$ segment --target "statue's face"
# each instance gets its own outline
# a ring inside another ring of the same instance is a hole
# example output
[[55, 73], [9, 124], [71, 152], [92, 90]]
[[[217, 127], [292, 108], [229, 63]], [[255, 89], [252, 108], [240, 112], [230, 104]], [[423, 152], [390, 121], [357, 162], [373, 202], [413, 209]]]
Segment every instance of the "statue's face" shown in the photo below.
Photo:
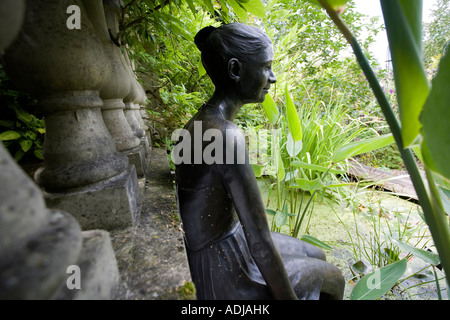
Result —
[[268, 46], [253, 58], [253, 62], [248, 63], [243, 61], [241, 68], [239, 86], [244, 103], [258, 103], [263, 102], [271, 84], [276, 82], [276, 77], [273, 72], [272, 68], [273, 54], [272, 46]]

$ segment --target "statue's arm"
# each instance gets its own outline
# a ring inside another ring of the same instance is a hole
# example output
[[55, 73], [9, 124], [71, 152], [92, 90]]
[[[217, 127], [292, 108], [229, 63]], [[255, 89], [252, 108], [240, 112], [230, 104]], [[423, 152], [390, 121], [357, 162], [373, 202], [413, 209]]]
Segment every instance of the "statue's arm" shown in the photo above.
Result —
[[[250, 252], [275, 299], [297, 299], [289, 279], [280, 255], [272, 240], [263, 203], [252, 167], [249, 163], [244, 139], [240, 132], [235, 133], [236, 136], [240, 135], [241, 138], [235, 139], [226, 139], [224, 153], [234, 150], [234, 164], [227, 163], [219, 166], [222, 174], [225, 185], [232, 197], [237, 214], [243, 227], [248, 244]], [[245, 164], [237, 164], [239, 159], [239, 152], [245, 149]], [[235, 126], [234, 129], [239, 131]]]

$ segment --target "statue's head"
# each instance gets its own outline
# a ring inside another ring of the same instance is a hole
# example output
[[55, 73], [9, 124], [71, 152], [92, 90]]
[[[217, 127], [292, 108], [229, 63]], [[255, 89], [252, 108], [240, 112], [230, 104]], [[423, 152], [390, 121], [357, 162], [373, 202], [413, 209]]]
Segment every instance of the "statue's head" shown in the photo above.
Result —
[[233, 23], [220, 26], [217, 28], [211, 26], [206, 27], [199, 31], [195, 38], [195, 43], [201, 52], [202, 62], [206, 71], [217, 88], [234, 89], [240, 94], [240, 98], [246, 103], [255, 102], [262, 102], [271, 84], [276, 82], [276, 78], [271, 68], [273, 57], [273, 50], [272, 43], [267, 34], [255, 27], [239, 23]]

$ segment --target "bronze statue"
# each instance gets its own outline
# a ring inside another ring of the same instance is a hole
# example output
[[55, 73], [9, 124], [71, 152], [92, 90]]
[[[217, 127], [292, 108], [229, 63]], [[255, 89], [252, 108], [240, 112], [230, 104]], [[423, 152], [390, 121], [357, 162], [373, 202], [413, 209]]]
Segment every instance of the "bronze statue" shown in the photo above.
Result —
[[[202, 53], [202, 62], [215, 87], [215, 92], [211, 98], [185, 126], [178, 144], [187, 142], [191, 150], [184, 149], [183, 161], [176, 166], [177, 193], [181, 218], [183, 223], [188, 259], [193, 281], [196, 287], [198, 299], [342, 299], [344, 287], [344, 280], [339, 269], [325, 261], [325, 255], [321, 250], [298, 239], [270, 231], [264, 207], [252, 167], [249, 163], [245, 142], [242, 134], [232, 121], [242, 106], [247, 103], [263, 102], [270, 86], [277, 81], [271, 68], [273, 57], [272, 43], [268, 36], [257, 28], [242, 24], [234, 23], [215, 28], [210, 26], [199, 31], [195, 38], [195, 43]], [[212, 152], [211, 156], [216, 160], [212, 163], [198, 157], [213, 141], [223, 148]], [[210, 139], [199, 143], [191, 138], [197, 135], [209, 135]], [[221, 145], [217, 139], [224, 139]]]

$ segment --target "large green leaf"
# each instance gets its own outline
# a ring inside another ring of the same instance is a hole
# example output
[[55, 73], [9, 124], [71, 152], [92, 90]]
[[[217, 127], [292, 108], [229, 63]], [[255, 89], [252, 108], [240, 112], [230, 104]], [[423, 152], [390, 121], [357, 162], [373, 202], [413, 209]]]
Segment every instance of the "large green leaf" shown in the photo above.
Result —
[[441, 60], [439, 67], [438, 73], [432, 81], [432, 88], [423, 109], [420, 119], [423, 126], [421, 131], [424, 141], [422, 145], [422, 152], [425, 163], [430, 169], [450, 181], [450, 131], [449, 127], [450, 111], [450, 92], [449, 88], [450, 80], [450, 53], [448, 52]]
[[300, 179], [296, 179], [296, 183], [289, 186], [291, 188], [299, 188], [305, 191], [310, 191], [323, 189], [325, 186], [321, 180], [320, 179], [310, 180], [302, 178], [298, 178]]
[[408, 252], [412, 254], [416, 257], [426, 262], [436, 266], [440, 263], [440, 259], [438, 255], [434, 253], [427, 251], [414, 247], [411, 246], [396, 239], [392, 239], [392, 242], [402, 249], [404, 251]]
[[4, 141], [15, 140], [21, 137], [21, 134], [15, 131], [10, 130], [0, 133], [0, 141]]
[[407, 264], [406, 259], [399, 260], [401, 261], [393, 263], [381, 268], [374, 271], [360, 279], [356, 285], [353, 289], [350, 297], [352, 301], [353, 300], [372, 300], [376, 299], [380, 297], [392, 288], [398, 280], [399, 280], [406, 270]]
[[425, 72], [422, 60], [421, 46], [418, 39], [419, 35], [417, 30], [422, 27], [421, 18], [421, 0], [406, 1], [400, 0], [381, 0], [382, 7], [389, 43], [396, 85], [402, 130], [402, 139], [404, 147], [409, 147], [414, 143], [419, 133], [421, 125], [418, 119], [429, 92], [429, 84]]
[[399, 0], [400, 5], [404, 13], [410, 29], [412, 33], [414, 42], [420, 54], [422, 51], [422, 16], [423, 0]]
[[391, 133], [386, 135], [378, 136], [376, 137], [358, 141], [347, 144], [337, 149], [331, 159], [333, 163], [337, 163], [346, 159], [360, 154], [369, 152], [374, 150], [388, 145], [394, 142], [394, 139]]
[[288, 91], [287, 85], [286, 83], [285, 92], [286, 110], [286, 114], [289, 130], [292, 135], [294, 142], [301, 141], [302, 139], [302, 130], [301, 125], [297, 111], [290, 95]]
[[266, 96], [264, 102], [262, 102], [262, 105], [269, 120], [271, 124], [276, 124], [278, 120], [279, 116], [279, 109], [270, 95], [271, 94], [266, 94]]
[[286, 149], [290, 157], [294, 157], [298, 155], [302, 149], [303, 145], [301, 140], [299, 141], [294, 142], [294, 141], [290, 132], [288, 135], [288, 136], [286, 144]]

